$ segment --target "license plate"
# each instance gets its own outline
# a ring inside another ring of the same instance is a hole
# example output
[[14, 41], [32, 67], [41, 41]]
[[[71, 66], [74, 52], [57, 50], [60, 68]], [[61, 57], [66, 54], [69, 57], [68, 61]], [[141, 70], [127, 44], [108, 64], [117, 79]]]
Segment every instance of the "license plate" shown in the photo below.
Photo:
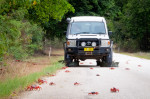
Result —
[[93, 48], [84, 48], [84, 51], [93, 51]]

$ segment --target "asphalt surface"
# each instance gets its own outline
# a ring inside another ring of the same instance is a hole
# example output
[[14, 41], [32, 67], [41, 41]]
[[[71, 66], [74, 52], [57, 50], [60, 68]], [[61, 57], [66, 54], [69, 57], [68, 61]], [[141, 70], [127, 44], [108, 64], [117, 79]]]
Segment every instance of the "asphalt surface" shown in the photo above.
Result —
[[[19, 99], [150, 99], [150, 60], [143, 59], [129, 56], [125, 55], [117, 54], [115, 52], [114, 57], [114, 61], [119, 62], [119, 67], [110, 68], [108, 67], [101, 67], [95, 66], [96, 64], [95, 60], [87, 60], [83, 62], [79, 62], [81, 66], [77, 67], [70, 67], [66, 69], [59, 70], [56, 74], [56, 76], [44, 78], [48, 83], [47, 83], [40, 85], [43, 88], [39, 91], [35, 91], [37, 90], [31, 91], [26, 91], [16, 98]], [[120, 92], [111, 92], [110, 89], [114, 87], [120, 90], [118, 91]], [[100, 94], [94, 95], [89, 95], [90, 92], [97, 92]], [[50, 82], [53, 82], [57, 85], [49, 85]], [[81, 83], [78, 85], [74, 85], [75, 82]], [[64, 71], [68, 70], [71, 72], [66, 72]], [[99, 76], [96, 75], [99, 74]]]

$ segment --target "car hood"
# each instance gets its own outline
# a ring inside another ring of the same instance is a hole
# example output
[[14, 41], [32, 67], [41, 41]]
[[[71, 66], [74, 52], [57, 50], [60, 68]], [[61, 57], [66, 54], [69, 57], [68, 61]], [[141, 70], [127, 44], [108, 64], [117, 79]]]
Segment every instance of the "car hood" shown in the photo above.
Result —
[[109, 36], [105, 34], [78, 34], [76, 35], [68, 35], [67, 38], [70, 39], [74, 39], [87, 38], [91, 38], [104, 39], [109, 39]]

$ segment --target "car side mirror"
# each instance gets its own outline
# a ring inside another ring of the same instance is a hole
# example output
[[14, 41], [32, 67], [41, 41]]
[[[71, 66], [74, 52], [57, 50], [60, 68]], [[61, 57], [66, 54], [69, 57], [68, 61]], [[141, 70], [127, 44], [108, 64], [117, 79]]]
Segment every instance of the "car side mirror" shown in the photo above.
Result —
[[108, 34], [111, 35], [112, 35], [112, 31], [109, 31]]
[[69, 23], [70, 23], [71, 19], [69, 18], [68, 17], [66, 21]]

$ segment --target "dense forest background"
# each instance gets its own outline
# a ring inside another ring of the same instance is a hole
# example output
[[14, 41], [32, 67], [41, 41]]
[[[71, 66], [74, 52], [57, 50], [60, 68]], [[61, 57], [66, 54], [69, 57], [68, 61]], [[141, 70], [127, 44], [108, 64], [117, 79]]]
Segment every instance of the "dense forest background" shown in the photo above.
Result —
[[108, 25], [109, 29], [113, 31], [112, 39], [117, 47], [119, 47], [125, 51], [131, 51], [129, 52], [138, 51], [150, 51], [150, 5], [150, 0], [0, 0], [0, 62], [6, 57], [11, 56], [17, 59], [21, 59], [33, 54], [36, 51], [42, 49], [45, 39], [52, 39], [59, 38], [60, 41], [65, 37], [63, 33], [66, 29], [67, 25], [66, 20], [67, 17], [78, 16], [83, 16], [87, 15], [92, 16], [104, 16], [107, 20]]

